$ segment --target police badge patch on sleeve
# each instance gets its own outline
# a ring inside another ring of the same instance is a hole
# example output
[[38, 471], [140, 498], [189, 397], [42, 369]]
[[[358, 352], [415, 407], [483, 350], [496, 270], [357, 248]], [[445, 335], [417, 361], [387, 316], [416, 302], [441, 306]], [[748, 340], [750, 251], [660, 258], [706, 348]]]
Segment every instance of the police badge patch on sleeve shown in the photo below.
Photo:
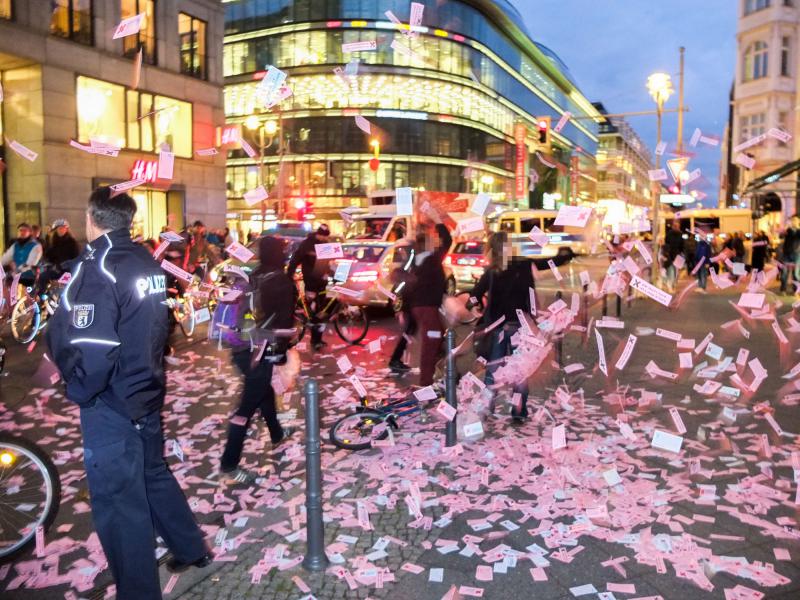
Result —
[[77, 304], [73, 306], [73, 327], [80, 329], [85, 329], [92, 325], [94, 316], [94, 304]]

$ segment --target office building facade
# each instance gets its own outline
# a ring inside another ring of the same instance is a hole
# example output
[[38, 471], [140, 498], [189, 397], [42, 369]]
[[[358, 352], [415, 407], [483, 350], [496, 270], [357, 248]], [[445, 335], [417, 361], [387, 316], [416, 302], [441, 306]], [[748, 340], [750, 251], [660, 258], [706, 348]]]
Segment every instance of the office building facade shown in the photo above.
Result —
[[[0, 0], [0, 77], [5, 95], [0, 106], [0, 152], [6, 168], [0, 178], [4, 242], [20, 222], [48, 224], [57, 218], [67, 218], [80, 238], [83, 234], [86, 201], [94, 186], [143, 178], [149, 181], [130, 192], [139, 205], [133, 233], [150, 238], [168, 224], [177, 229], [195, 218], [223, 227], [225, 214], [224, 156], [198, 156], [194, 151], [215, 146], [217, 126], [224, 122], [221, 65], [224, 11], [220, 3], [212, 0]], [[156, 178], [158, 152], [166, 143], [176, 155], [172, 180]], [[145, 13], [139, 33], [116, 40], [112, 37], [120, 20]], [[85, 146], [105, 144], [122, 148], [116, 157], [88, 153], [70, 145], [71, 140]], [[38, 155], [32, 162], [12, 150], [10, 142], [20, 143]], [[136, 63], [141, 52], [142, 67], [137, 71]]]
[[[487, 192], [497, 201], [513, 207], [541, 206], [546, 196], [592, 203], [596, 198], [595, 152], [597, 147], [597, 112], [582, 94], [557, 56], [531, 39], [518, 12], [507, 1], [425, 0], [421, 22], [410, 27], [409, 3], [396, 0], [299, 0], [291, 3], [274, 0], [233, 0], [224, 3], [226, 14], [224, 58], [227, 126], [238, 129], [255, 152], [254, 157], [235, 147], [229, 152], [227, 183], [230, 217], [246, 229], [258, 224], [263, 207], [247, 205], [242, 196], [262, 183], [271, 195], [268, 206], [279, 213], [309, 204], [317, 220], [337, 220], [340, 209], [364, 205], [370, 192], [402, 187], [468, 193]], [[285, 71], [292, 95], [268, 110], [259, 97], [258, 87], [269, 65]], [[574, 116], [558, 134], [553, 130], [566, 111]], [[357, 126], [355, 116], [363, 117], [370, 125], [369, 135]], [[374, 49], [348, 52], [358, 42]], [[539, 142], [540, 121], [549, 130]], [[387, 10], [401, 23], [390, 20]]]

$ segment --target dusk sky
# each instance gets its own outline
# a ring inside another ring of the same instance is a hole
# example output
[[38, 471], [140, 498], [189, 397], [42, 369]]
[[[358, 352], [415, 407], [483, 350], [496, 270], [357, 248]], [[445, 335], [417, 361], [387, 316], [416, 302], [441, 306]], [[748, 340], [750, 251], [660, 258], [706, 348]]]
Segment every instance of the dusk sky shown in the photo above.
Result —
[[[535, 40], [549, 47], [562, 58], [585, 95], [592, 101], [602, 101], [610, 113], [655, 109], [645, 86], [648, 74], [662, 70], [672, 75], [676, 91], [666, 108], [677, 108], [677, 96], [680, 46], [686, 47], [685, 101], [692, 111], [686, 114], [684, 126], [684, 148], [697, 126], [706, 134], [722, 135], [727, 119], [728, 97], [735, 70], [737, 7], [733, 0], [672, 0], [666, 3], [647, 0], [513, 0], [526, 21], [529, 31]], [[701, 167], [704, 179], [700, 188], [708, 194], [706, 204], [716, 206], [718, 190], [720, 149], [699, 144], [696, 149], [686, 148], [698, 154], [690, 164], [690, 170]], [[630, 117], [629, 122], [653, 151], [656, 143], [656, 116]], [[673, 148], [677, 133], [677, 113], [665, 115], [664, 138]]]

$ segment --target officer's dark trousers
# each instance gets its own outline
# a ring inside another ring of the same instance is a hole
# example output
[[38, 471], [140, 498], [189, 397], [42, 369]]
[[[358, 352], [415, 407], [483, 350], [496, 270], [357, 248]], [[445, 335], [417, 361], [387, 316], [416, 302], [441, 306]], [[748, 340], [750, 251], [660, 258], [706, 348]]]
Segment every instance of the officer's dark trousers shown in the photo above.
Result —
[[269, 430], [271, 441], [276, 444], [283, 438], [284, 433], [277, 417], [274, 391], [271, 384], [273, 364], [262, 360], [255, 367], [251, 367], [251, 353], [250, 350], [232, 353], [232, 359], [234, 363], [244, 376], [244, 387], [238, 408], [235, 412], [229, 425], [228, 439], [221, 460], [221, 469], [229, 472], [238, 466], [250, 421], [256, 411], [260, 410]]
[[155, 530], [180, 562], [195, 562], [207, 552], [201, 531], [196, 523], [182, 491], [163, 459], [163, 438], [160, 413], [156, 411], [134, 423], [110, 408], [100, 400], [94, 406], [81, 409], [81, 424], [84, 442], [84, 460], [88, 479], [94, 524], [116, 583], [118, 600], [141, 600], [160, 599], [161, 595], [157, 563], [155, 557]]

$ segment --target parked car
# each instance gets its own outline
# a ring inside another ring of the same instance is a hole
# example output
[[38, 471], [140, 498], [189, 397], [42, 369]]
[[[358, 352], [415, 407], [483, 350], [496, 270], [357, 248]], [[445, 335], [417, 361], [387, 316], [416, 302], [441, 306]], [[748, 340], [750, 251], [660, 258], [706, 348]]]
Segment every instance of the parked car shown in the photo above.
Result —
[[[349, 298], [348, 302], [366, 306], [397, 306], [380, 288], [391, 292], [394, 285], [390, 277], [394, 270], [403, 268], [411, 257], [412, 251], [412, 240], [404, 239], [397, 242], [374, 241], [342, 242], [344, 258], [331, 261], [332, 285], [338, 285], [350, 290], [363, 293], [361, 298]], [[448, 294], [452, 295], [456, 293], [457, 289], [454, 271], [446, 259], [444, 267], [448, 283]], [[474, 285], [474, 281], [470, 281], [469, 288]]]
[[485, 242], [480, 240], [467, 240], [463, 241], [455, 241], [451, 250], [447, 255], [444, 262], [445, 269], [448, 274], [448, 291], [450, 295], [467, 290], [471, 290], [484, 271], [488, 263], [485, 257]]

